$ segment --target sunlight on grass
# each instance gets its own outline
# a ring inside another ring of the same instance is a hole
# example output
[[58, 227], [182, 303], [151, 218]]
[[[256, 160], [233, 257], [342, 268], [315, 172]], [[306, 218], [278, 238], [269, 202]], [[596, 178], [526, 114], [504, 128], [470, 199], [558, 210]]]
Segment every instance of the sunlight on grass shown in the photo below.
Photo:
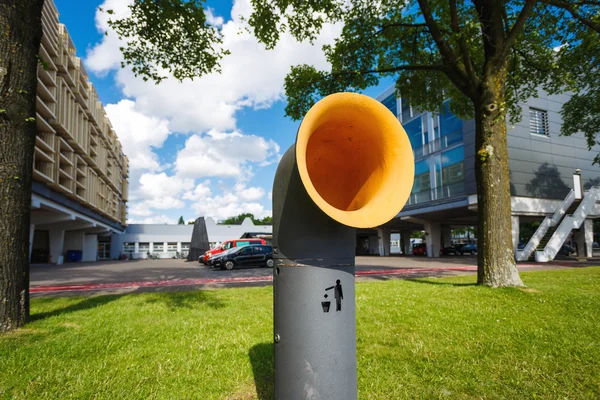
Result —
[[[357, 335], [359, 398], [367, 399], [466, 398], [600, 398], [600, 267], [573, 270], [522, 273], [527, 289], [490, 289], [472, 285], [475, 277], [367, 282], [357, 283]], [[86, 398], [119, 399], [266, 399], [272, 398], [272, 287], [187, 292], [138, 294], [84, 298], [38, 298], [32, 300], [32, 321], [26, 328], [0, 337], [0, 398], [21, 399]]]

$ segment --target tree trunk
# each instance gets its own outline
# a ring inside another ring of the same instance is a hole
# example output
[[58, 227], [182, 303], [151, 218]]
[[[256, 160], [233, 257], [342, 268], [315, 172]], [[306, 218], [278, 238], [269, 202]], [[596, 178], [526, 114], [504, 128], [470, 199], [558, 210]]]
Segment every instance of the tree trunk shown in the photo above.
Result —
[[36, 128], [35, 118], [36, 114], [37, 58], [42, 31], [41, 22], [41, 15], [43, 0], [2, 0], [0, 6], [0, 250], [0, 332], [23, 326], [29, 319], [29, 238], [32, 170]]
[[[475, 166], [477, 183], [478, 203], [478, 283], [493, 287], [523, 286], [516, 267], [512, 241], [511, 218], [510, 186], [506, 129], [505, 91], [506, 71], [493, 74], [482, 83], [478, 99], [475, 103], [476, 125], [476, 143]], [[500, 67], [495, 71], [502, 71]]]

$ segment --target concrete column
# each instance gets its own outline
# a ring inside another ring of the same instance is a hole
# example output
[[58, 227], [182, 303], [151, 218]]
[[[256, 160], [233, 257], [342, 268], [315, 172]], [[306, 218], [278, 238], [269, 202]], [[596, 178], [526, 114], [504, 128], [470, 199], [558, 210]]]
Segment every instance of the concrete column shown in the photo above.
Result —
[[85, 235], [84, 238], [82, 260], [87, 262], [92, 261], [96, 261], [98, 254], [98, 235], [91, 234], [89, 235]]
[[593, 227], [593, 220], [591, 219], [586, 219], [583, 225], [585, 230], [586, 256], [587, 258], [591, 258], [593, 255], [593, 240], [594, 236]]
[[424, 229], [426, 233], [426, 237], [425, 237], [427, 249], [427, 257], [439, 257], [440, 254], [441, 232], [440, 224], [436, 222], [428, 222], [424, 224]]
[[575, 234], [575, 241], [577, 245], [577, 258], [588, 258], [592, 257], [593, 233], [593, 219], [586, 219], [581, 225], [579, 230]]
[[168, 250], [168, 242], [163, 242], [163, 253], [166, 253]]
[[379, 256], [390, 256], [390, 249], [391, 233], [389, 228], [383, 227], [377, 229], [379, 252]]
[[152, 254], [154, 250], [153, 246], [154, 244], [154, 242], [149, 242], [149, 250], [150, 254]]
[[64, 246], [65, 230], [51, 229], [49, 232], [49, 243], [51, 260], [50, 262], [55, 264], [59, 262], [59, 256], [63, 256]]
[[139, 253], [139, 242], [135, 242], [134, 247], [134, 251], [135, 253]]
[[447, 247], [451, 245], [451, 227], [448, 225], [443, 225], [442, 228], [442, 245], [443, 247]]
[[517, 249], [518, 251], [518, 246], [520, 238], [520, 220], [519, 216], [517, 216], [513, 215], [512, 217], [511, 215], [512, 229], [512, 236], [513, 250], [516, 254]]
[[411, 231], [409, 230], [403, 230], [400, 237], [401, 241], [401, 248], [403, 252], [404, 255], [408, 255], [412, 253], [411, 245], [410, 241]]
[[182, 246], [181, 242], [177, 242], [177, 252], [181, 253], [182, 251]]
[[34, 237], [35, 229], [35, 224], [30, 224], [29, 241], [29, 262], [31, 262], [31, 258], [33, 241]]

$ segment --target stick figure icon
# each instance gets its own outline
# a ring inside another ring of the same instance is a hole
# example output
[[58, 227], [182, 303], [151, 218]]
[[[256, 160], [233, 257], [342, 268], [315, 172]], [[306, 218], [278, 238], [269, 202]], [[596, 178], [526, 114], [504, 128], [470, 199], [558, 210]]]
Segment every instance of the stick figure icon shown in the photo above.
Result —
[[[335, 294], [334, 294], [336, 301], [336, 311], [341, 311], [341, 301], [343, 298], [343, 292], [342, 288], [341, 281], [338, 279], [335, 286], [332, 286], [325, 289], [327, 291], [333, 289]], [[324, 296], [327, 297], [327, 295]]]

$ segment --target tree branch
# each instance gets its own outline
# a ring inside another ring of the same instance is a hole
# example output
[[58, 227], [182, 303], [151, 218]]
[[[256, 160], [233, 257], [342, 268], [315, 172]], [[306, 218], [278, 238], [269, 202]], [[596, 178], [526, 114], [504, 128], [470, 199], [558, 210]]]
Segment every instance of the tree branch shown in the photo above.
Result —
[[471, 80], [471, 85], [476, 86], [478, 85], [478, 77], [475, 75], [473, 67], [472, 62], [464, 37], [460, 34], [460, 30], [457, 11], [456, 0], [450, 0], [449, 3], [450, 7], [451, 23], [451, 28], [454, 33], [458, 38], [459, 49], [460, 49], [465, 70], [467, 77]]
[[397, 23], [390, 23], [392, 24], [382, 25], [382, 27], [376, 33], [376, 34], [380, 34], [381, 33], [385, 30], [391, 28], [397, 27], [410, 28], [428, 28], [427, 24], [417, 24]]
[[435, 21], [432, 14], [428, 0], [418, 0], [421, 11], [426, 22], [430, 33], [436, 44], [446, 68], [444, 70], [448, 77], [457, 87], [462, 92], [467, 96], [471, 98], [476, 95], [476, 88], [468, 84], [470, 82], [464, 71], [459, 68], [458, 58], [443, 36], [438, 25]]
[[369, 70], [351, 71], [343, 71], [333, 72], [330, 74], [331, 76], [350, 75], [362, 75], [378, 73], [388, 73], [411, 70], [413, 71], [422, 70], [427, 70], [434, 71], [445, 72], [445, 67], [442, 65], [406, 65], [400, 66]]
[[511, 48], [518, 35], [522, 30], [525, 23], [527, 19], [531, 13], [535, 5], [537, 0], [526, 0], [525, 4], [521, 10], [516, 20], [503, 43], [503, 48], [501, 52], [502, 56], [506, 57], [510, 51], [510, 47]]
[[583, 1], [575, 3], [568, 3], [564, 1], [558, 0], [539, 0], [543, 3], [563, 9], [569, 12], [573, 17], [587, 26], [596, 32], [600, 33], [600, 24], [594, 22], [589, 19], [584, 17], [573, 9], [573, 5], [596, 5], [600, 6], [600, 2], [596, 1]]

